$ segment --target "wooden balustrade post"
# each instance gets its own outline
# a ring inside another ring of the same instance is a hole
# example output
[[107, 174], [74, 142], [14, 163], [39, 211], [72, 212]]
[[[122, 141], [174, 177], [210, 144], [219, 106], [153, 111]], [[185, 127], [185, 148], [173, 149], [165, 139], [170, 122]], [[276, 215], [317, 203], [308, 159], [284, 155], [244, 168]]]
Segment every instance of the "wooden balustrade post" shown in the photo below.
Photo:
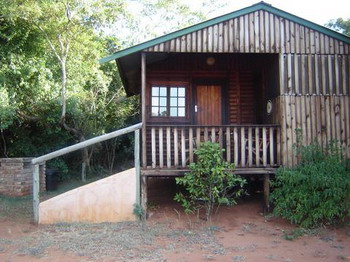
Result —
[[141, 204], [141, 199], [140, 201], [141, 194], [140, 189], [141, 191], [141, 179], [140, 174], [141, 176], [140, 169], [140, 132], [138, 128], [134, 133], [135, 140], [134, 145], [134, 160], [135, 164], [136, 180], [136, 203], [139, 207]]
[[151, 147], [152, 153], [151, 151], [152, 157], [151, 156], [152, 161], [152, 168], [155, 168], [156, 166], [156, 132], [154, 127], [152, 127], [151, 130]]
[[226, 130], [226, 161], [230, 163], [231, 163], [231, 132], [230, 127], [227, 127]]
[[167, 150], [167, 167], [170, 168], [171, 166], [171, 131], [170, 127], [167, 127], [166, 130], [166, 140], [167, 148], [166, 146]]
[[35, 164], [33, 167], [33, 214], [34, 224], [38, 224], [39, 222], [39, 202], [40, 204], [39, 197], [40, 188], [39, 171], [39, 164]]

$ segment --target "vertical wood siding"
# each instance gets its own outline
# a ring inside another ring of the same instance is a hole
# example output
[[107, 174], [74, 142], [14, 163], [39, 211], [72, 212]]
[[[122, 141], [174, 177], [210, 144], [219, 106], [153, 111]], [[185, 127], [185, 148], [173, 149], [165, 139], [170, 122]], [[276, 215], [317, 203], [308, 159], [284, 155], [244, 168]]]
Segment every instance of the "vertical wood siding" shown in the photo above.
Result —
[[281, 53], [316, 54], [349, 54], [349, 45], [339, 40], [333, 38], [294, 22], [264, 11], [256, 11], [256, 12], [244, 15], [188, 34], [150, 47], [144, 50], [150, 52], [201, 52], [224, 53], [231, 53], [235, 52], [244, 53]]
[[246, 70], [248, 71], [234, 71], [230, 72], [229, 77], [228, 103], [229, 114], [228, 117], [230, 124], [252, 124], [256, 123], [256, 116], [255, 101], [256, 91], [254, 86], [253, 75], [252, 71]]
[[350, 116], [349, 96], [325, 95], [304, 95], [300, 96], [290, 95], [282, 96], [275, 99], [275, 104], [282, 115], [281, 121], [282, 147], [283, 164], [289, 166], [294, 166], [297, 162], [293, 146], [297, 141], [296, 129], [300, 129], [303, 136], [302, 144], [306, 145], [316, 141], [321, 145], [325, 147], [329, 140], [337, 140], [339, 144], [343, 149], [346, 156], [350, 158]]
[[298, 95], [302, 94], [307, 95], [349, 95], [350, 90], [349, 77], [349, 55], [327, 55], [311, 54], [307, 55], [299, 54], [284, 54], [281, 59], [280, 68], [281, 75], [280, 76], [280, 94], [294, 94]]

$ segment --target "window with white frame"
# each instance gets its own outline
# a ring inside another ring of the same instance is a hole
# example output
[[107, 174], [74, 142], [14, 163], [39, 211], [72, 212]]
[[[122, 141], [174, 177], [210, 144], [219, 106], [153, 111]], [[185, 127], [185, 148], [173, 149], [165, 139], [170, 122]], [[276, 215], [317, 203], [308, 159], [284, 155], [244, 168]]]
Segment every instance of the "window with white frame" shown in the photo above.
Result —
[[151, 89], [151, 113], [153, 117], [186, 117], [186, 90], [185, 86], [170, 86], [154, 85]]

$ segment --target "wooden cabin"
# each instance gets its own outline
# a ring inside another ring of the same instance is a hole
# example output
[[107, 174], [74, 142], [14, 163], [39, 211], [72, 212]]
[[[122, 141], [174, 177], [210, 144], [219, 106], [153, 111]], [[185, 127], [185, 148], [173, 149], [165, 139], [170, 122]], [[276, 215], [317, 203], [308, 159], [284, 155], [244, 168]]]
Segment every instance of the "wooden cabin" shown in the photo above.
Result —
[[100, 60], [104, 62], [115, 60], [128, 95], [140, 95], [142, 107], [142, 155], [141, 174], [145, 185], [147, 176], [178, 176], [187, 171], [188, 164], [194, 161], [194, 150], [202, 141], [215, 141], [225, 149], [224, 157], [227, 161], [235, 163], [238, 174], [271, 174], [279, 166], [293, 166], [298, 162], [293, 150], [293, 145], [296, 141], [295, 129], [301, 129], [303, 133], [303, 143], [308, 144], [315, 140], [324, 146], [330, 139], [337, 139], [342, 146], [347, 157], [350, 158], [350, 105], [349, 101], [350, 83], [350, 38], [346, 36], [276, 8], [263, 2], [189, 27], [117, 52]]

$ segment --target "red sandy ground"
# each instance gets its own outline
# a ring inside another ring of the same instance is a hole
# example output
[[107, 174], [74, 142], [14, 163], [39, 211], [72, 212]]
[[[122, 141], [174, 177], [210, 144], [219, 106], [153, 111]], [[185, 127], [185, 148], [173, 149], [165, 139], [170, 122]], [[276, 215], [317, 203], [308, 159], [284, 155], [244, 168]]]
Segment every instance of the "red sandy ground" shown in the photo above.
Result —
[[[225, 247], [225, 253], [208, 256], [200, 246], [193, 248], [191, 252], [185, 253], [177, 251], [162, 251], [165, 261], [233, 261], [256, 262], [272, 261], [291, 262], [304, 261], [308, 262], [329, 261], [350, 261], [350, 228], [332, 229], [322, 229], [320, 235], [306, 235], [292, 241], [285, 240], [283, 236], [285, 232], [296, 228], [283, 219], [267, 219], [261, 213], [261, 199], [252, 198], [243, 201], [235, 207], [224, 207], [220, 209], [218, 214], [214, 216], [211, 225], [219, 227], [216, 234], [217, 242]], [[153, 199], [154, 203], [149, 212], [150, 216], [147, 223], [170, 223], [171, 227], [189, 230], [194, 227], [203, 226], [205, 222], [199, 222], [193, 217], [183, 214], [178, 204], [172, 202], [167, 198]], [[21, 262], [42, 261], [66, 262], [85, 261], [91, 261], [86, 258], [72, 254], [67, 254], [62, 251], [49, 249], [47, 256], [40, 258], [16, 255], [10, 250], [0, 251], [0, 261], [6, 262], [17, 261]], [[40, 226], [36, 227], [28, 222], [12, 221], [6, 219], [0, 222], [0, 238], [11, 239], [17, 239], [26, 235], [40, 230]], [[169, 244], [170, 239], [158, 239], [156, 244], [165, 245]], [[118, 261], [117, 257], [100, 260], [103, 261]]]

